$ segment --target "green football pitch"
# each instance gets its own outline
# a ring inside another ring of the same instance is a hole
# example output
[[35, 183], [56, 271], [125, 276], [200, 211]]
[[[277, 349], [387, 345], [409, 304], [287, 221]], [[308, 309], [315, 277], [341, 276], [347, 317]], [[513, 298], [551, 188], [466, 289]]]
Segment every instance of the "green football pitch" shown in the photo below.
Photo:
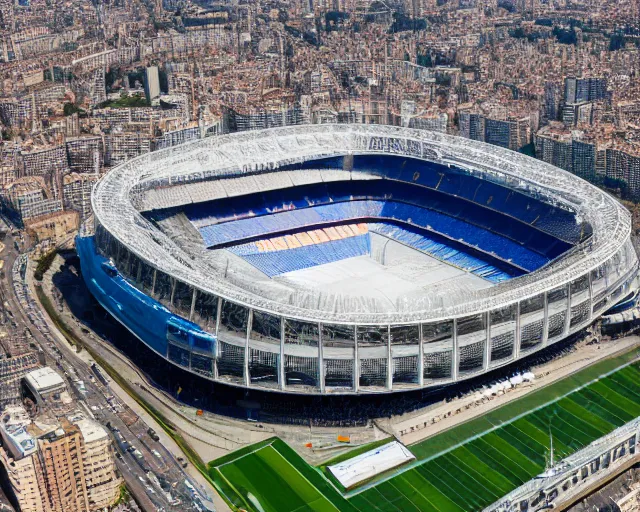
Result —
[[210, 475], [223, 495], [233, 507], [253, 512], [358, 512], [479, 511], [528, 480], [544, 471], [549, 455], [549, 443], [552, 435], [556, 461], [571, 454], [618, 427], [640, 416], [640, 367], [636, 362], [594, 381], [593, 371], [610, 371], [615, 361], [572, 377], [569, 390], [565, 381], [539, 391], [483, 417], [409, 447], [418, 460], [349, 492], [330, 482], [320, 469], [309, 465], [280, 439], [272, 439], [243, 449], [208, 464]]

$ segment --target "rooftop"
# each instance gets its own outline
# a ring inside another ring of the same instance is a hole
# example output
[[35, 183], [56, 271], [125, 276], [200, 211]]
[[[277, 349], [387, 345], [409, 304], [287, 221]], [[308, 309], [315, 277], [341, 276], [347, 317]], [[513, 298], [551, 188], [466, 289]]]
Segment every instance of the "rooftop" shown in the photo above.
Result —
[[86, 418], [77, 416], [75, 417], [69, 417], [69, 421], [77, 426], [80, 430], [84, 439], [85, 444], [87, 444], [107, 438], [108, 435], [104, 428], [96, 422]]
[[19, 459], [29, 455], [37, 450], [37, 444], [35, 438], [28, 432], [27, 427], [32, 421], [23, 406], [12, 406], [6, 408], [3, 413], [0, 422], [0, 428], [2, 435], [4, 445], [10, 452], [13, 458]]
[[61, 388], [66, 386], [64, 379], [50, 367], [43, 367], [30, 372], [25, 376], [25, 380], [32, 389], [37, 392], [46, 392], [60, 387]]

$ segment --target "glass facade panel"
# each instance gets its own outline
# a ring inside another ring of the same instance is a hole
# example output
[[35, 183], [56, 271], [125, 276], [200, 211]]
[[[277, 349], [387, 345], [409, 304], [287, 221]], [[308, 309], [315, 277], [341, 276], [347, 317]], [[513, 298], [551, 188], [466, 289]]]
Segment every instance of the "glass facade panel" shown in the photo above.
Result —
[[387, 386], [388, 376], [388, 353], [389, 331], [388, 326], [356, 326], [359, 360], [359, 384], [360, 388], [367, 387], [375, 387], [379, 388]]
[[344, 325], [322, 324], [323, 361], [324, 369], [325, 387], [353, 388], [354, 383], [355, 334], [355, 326], [351, 325]]
[[591, 306], [588, 300], [571, 307], [571, 314], [570, 327], [573, 328], [583, 324], [589, 320], [590, 308]]
[[127, 266], [129, 259], [129, 253], [128, 249], [121, 244], [117, 242], [115, 242], [117, 249], [115, 252], [116, 256], [114, 263], [116, 267], [121, 274], [126, 275]]
[[373, 387], [382, 388], [386, 386], [387, 380], [387, 366], [388, 360], [385, 358], [361, 358], [360, 363], [360, 367], [359, 384], [360, 388], [369, 387]]
[[169, 343], [168, 346], [168, 356], [169, 360], [185, 368], [189, 368], [190, 364], [190, 351], [180, 346]]
[[193, 289], [188, 285], [180, 281], [176, 281], [173, 296], [173, 305], [172, 310], [177, 314], [189, 320], [193, 295]]
[[289, 355], [285, 355], [285, 378], [287, 388], [293, 388], [298, 387], [307, 388], [311, 387], [316, 388], [318, 385], [318, 357], [304, 357]]
[[459, 357], [459, 375], [477, 372], [484, 367], [486, 335], [486, 315], [481, 314], [460, 318], [457, 323], [457, 330]]
[[520, 302], [520, 314], [523, 315], [543, 310], [544, 306], [544, 294], [541, 294], [534, 297], [524, 300]]
[[609, 304], [608, 298], [606, 296], [599, 301], [595, 303], [594, 303], [593, 307], [594, 315], [601, 313], [605, 311]]
[[209, 357], [201, 354], [196, 353], [191, 353], [191, 370], [206, 377], [213, 378], [213, 357]]
[[244, 356], [245, 350], [244, 346], [239, 346], [228, 343], [222, 341], [218, 341], [219, 347], [219, 358], [217, 362], [218, 372], [218, 376], [222, 378], [222, 380], [227, 380], [236, 383], [243, 383], [244, 367]]
[[155, 268], [145, 263], [143, 263], [140, 275], [140, 289], [148, 294], [152, 294], [154, 276]]
[[107, 243], [108, 244], [105, 249], [106, 254], [105, 256], [111, 259], [114, 263], [118, 261], [118, 256], [120, 245], [118, 241], [112, 236], [109, 236]]
[[589, 281], [588, 274], [580, 277], [571, 283], [571, 292], [572, 296], [573, 296], [583, 291], [588, 289], [589, 285]]
[[523, 354], [538, 348], [544, 341], [544, 311], [545, 295], [541, 294], [532, 299], [528, 299], [520, 303], [520, 353]]
[[238, 345], [244, 346], [246, 339], [249, 312], [248, 308], [223, 299], [221, 310], [221, 315], [218, 333], [218, 337], [223, 340]]
[[104, 229], [102, 225], [96, 222], [95, 234], [94, 241], [97, 252], [105, 257], [109, 257], [108, 252], [108, 248], [111, 235]]
[[280, 345], [281, 337], [281, 318], [269, 314], [254, 310], [253, 312], [250, 339], [252, 341], [267, 343], [273, 345]]
[[629, 266], [630, 261], [627, 247], [625, 245], [612, 257], [608, 263], [607, 273], [608, 281], [608, 285], [611, 286], [615, 285], [622, 277]]
[[418, 354], [414, 356], [396, 357], [392, 357], [392, 381], [394, 386], [397, 384], [418, 384], [419, 380], [419, 376], [418, 363], [419, 359]]
[[562, 286], [547, 293], [548, 311], [548, 341], [553, 342], [564, 333], [568, 306], [568, 286]]
[[355, 344], [355, 327], [351, 325], [342, 325], [322, 324], [322, 338], [324, 347], [345, 348], [354, 348]]
[[361, 347], [388, 345], [388, 326], [357, 326], [357, 334], [358, 346]]
[[567, 286], [565, 285], [548, 292], [548, 301], [549, 305], [561, 302], [566, 301], [568, 295]]
[[285, 343], [287, 344], [302, 345], [314, 347], [318, 347], [319, 335], [319, 326], [315, 323], [308, 323], [290, 319], [285, 319]]
[[390, 331], [390, 337], [391, 345], [417, 345], [419, 342], [419, 325], [407, 325], [405, 326], [391, 326]]
[[515, 346], [515, 334], [517, 307], [512, 305], [490, 312], [491, 326], [490, 330], [491, 340], [490, 359], [491, 363], [501, 363], [513, 357]]
[[394, 386], [397, 384], [418, 384], [419, 380], [419, 343], [420, 337], [418, 325], [397, 325], [390, 327], [390, 337], [392, 360], [392, 381]]
[[170, 305], [171, 296], [173, 283], [171, 278], [166, 274], [158, 270], [156, 273], [155, 283], [153, 297], [167, 307], [171, 306]]
[[521, 334], [520, 345], [521, 355], [540, 346], [544, 340], [544, 318], [533, 315], [531, 315], [521, 319], [521, 329], [520, 327]]
[[215, 333], [217, 317], [218, 297], [199, 290], [197, 290], [194, 312], [192, 321], [199, 325], [201, 328], [210, 332]]
[[588, 274], [579, 278], [571, 283], [571, 301], [572, 305], [580, 304], [589, 298], [589, 278]]
[[249, 369], [250, 381], [252, 385], [274, 388], [278, 386], [278, 367], [279, 353], [267, 352], [250, 348], [249, 357]]
[[141, 278], [141, 273], [143, 265], [142, 261], [138, 257], [131, 253], [130, 259], [130, 263], [128, 269], [128, 278], [136, 287], [140, 288], [139, 282]]
[[593, 301], [596, 302], [600, 301], [607, 293], [607, 283], [606, 274], [607, 266], [608, 265], [604, 264], [599, 267], [591, 272], [592, 287], [593, 293]]
[[428, 323], [422, 324], [423, 348], [424, 357], [423, 366], [423, 374], [425, 382], [429, 380], [451, 379], [452, 375], [453, 347], [453, 321], [444, 321], [446, 322]]
[[325, 358], [323, 362], [324, 363], [325, 381], [325, 387], [353, 388], [353, 375], [354, 367], [352, 359], [329, 359]]

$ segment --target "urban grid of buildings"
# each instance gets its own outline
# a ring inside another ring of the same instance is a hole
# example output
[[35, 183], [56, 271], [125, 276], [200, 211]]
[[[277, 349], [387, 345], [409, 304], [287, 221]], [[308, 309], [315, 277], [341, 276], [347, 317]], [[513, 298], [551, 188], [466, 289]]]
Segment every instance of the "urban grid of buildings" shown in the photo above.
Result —
[[90, 190], [104, 171], [137, 155], [223, 132], [305, 123], [375, 123], [407, 126], [450, 133], [526, 152], [633, 199], [640, 198], [640, 106], [638, 2], [509, 0], [419, 0], [382, 3], [359, 0], [238, 3], [234, 6], [177, 0], [104, 4], [99, 6], [77, 0], [63, 7], [34, 0], [0, 1], [0, 199], [7, 214], [24, 227], [63, 224], [50, 231], [38, 229], [43, 244], [71, 234], [90, 213]]

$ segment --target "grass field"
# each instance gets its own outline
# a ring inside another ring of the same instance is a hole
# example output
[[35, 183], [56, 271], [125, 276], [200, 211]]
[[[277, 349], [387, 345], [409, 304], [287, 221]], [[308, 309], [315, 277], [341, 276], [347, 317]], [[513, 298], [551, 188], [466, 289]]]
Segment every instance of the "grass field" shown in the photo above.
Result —
[[358, 512], [355, 508], [346, 501], [323, 477], [319, 472], [307, 464], [284, 441], [273, 438], [232, 453], [209, 464], [209, 474], [235, 508], [261, 512]]
[[558, 388], [544, 389], [495, 412], [410, 447], [419, 461], [347, 494], [337, 491], [319, 469], [309, 466], [286, 444], [276, 439], [231, 454], [210, 464], [210, 474], [233, 505], [253, 512], [321, 512], [328, 511], [361, 512], [478, 511], [500, 498], [523, 483], [544, 471], [549, 455], [550, 432], [553, 436], [556, 461], [563, 458], [640, 415], [640, 366], [636, 362], [576, 391], [570, 392], [590, 381], [584, 375], [576, 374], [568, 385], [564, 380]]

